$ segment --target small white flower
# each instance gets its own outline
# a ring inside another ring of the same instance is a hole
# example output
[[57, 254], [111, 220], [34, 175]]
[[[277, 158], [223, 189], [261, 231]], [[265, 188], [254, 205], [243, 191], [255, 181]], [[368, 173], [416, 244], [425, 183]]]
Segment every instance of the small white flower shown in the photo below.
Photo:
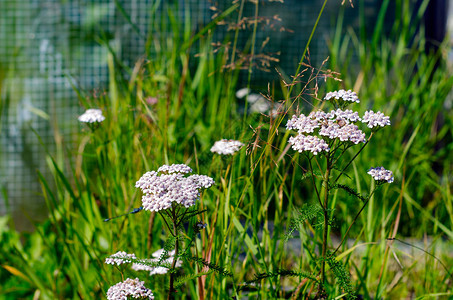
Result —
[[212, 152], [223, 155], [231, 155], [238, 151], [242, 148], [244, 144], [239, 141], [235, 140], [231, 140], [224, 139], [217, 141], [216, 141], [210, 150]]
[[372, 176], [373, 179], [377, 181], [383, 182], [386, 181], [387, 183], [391, 183], [394, 181], [393, 172], [385, 169], [384, 167], [378, 167], [374, 168], [370, 168], [367, 173]]
[[316, 111], [312, 111], [309, 115], [308, 117], [313, 120], [315, 120], [319, 122], [321, 122], [328, 118], [332, 118], [334, 117], [330, 115], [325, 113], [324, 111], [318, 110]]
[[356, 93], [350, 90], [346, 91], [342, 89], [337, 91], [327, 93], [324, 99], [328, 101], [329, 100], [333, 98], [336, 100], [342, 99], [343, 101], [348, 102], [354, 102], [359, 103], [360, 101]]
[[157, 172], [153, 171], [145, 173], [136, 183], [135, 187], [139, 188], [143, 191], [142, 201], [142, 205], [145, 210], [154, 211], [158, 211], [167, 209], [171, 207], [173, 202], [188, 207], [192, 206], [200, 197], [200, 190], [208, 188], [215, 184], [214, 180], [210, 177], [203, 175], [194, 175], [186, 176], [186, 174], [192, 171], [190, 167], [182, 164], [177, 165], [176, 164], [169, 166], [165, 165], [159, 168]]
[[321, 112], [317, 112], [317, 114], [310, 114], [308, 117], [303, 114], [302, 114], [298, 117], [294, 115], [287, 123], [286, 126], [287, 129], [291, 129], [296, 130], [300, 133], [313, 133], [315, 129], [320, 127], [320, 119], [322, 118], [322, 114], [318, 114]]
[[99, 109], [87, 109], [85, 113], [78, 117], [78, 119], [80, 122], [89, 123], [96, 123], [101, 122], [105, 120], [105, 118], [102, 114], [102, 111]]
[[238, 99], [242, 99], [243, 98], [251, 92], [251, 90], [247, 88], [241, 88], [243, 89], [239, 89], [236, 93], [237, 94], [235, 94]]
[[214, 180], [210, 177], [205, 175], [201, 175], [195, 174], [188, 177], [187, 178], [187, 179], [193, 181], [191, 182], [199, 188], [203, 188], [206, 189], [210, 187], [215, 184]]
[[383, 127], [389, 125], [390, 125], [390, 118], [379, 111], [376, 113], [370, 110], [371, 111], [366, 111], [362, 119], [362, 123], [368, 123], [367, 127], [372, 128], [374, 128], [378, 126]]
[[129, 259], [137, 259], [137, 258], [134, 253], [130, 254], [125, 253], [127, 252], [122, 251], [118, 251], [118, 252], [112, 255], [105, 259], [105, 262], [106, 264], [119, 265], [127, 263], [129, 263], [132, 261]]
[[248, 94], [246, 99], [249, 103], [253, 104], [257, 102], [260, 102], [264, 100], [265, 101], [269, 101], [261, 95], [259, 94], [251, 93], [253, 94]]
[[188, 166], [184, 164], [173, 164], [171, 165], [164, 165], [159, 168], [157, 172], [165, 173], [169, 174], [174, 173], [182, 173], [187, 174], [192, 172], [192, 169]]
[[[330, 139], [334, 139], [339, 138], [340, 141], [349, 141], [355, 144], [357, 144], [361, 142], [365, 142], [365, 134], [357, 126], [353, 124], [348, 124], [344, 119], [337, 120], [328, 120], [326, 125], [324, 123], [318, 133], [322, 136], [328, 137]], [[345, 122], [340, 126], [340, 123], [341, 121]]]
[[139, 280], [138, 278], [134, 279], [127, 278], [124, 282], [120, 282], [110, 287], [107, 293], [107, 300], [126, 300], [130, 297], [144, 299], [154, 299], [152, 291], [144, 286], [144, 282]]
[[316, 136], [306, 136], [302, 134], [300, 134], [295, 137], [290, 137], [288, 142], [291, 144], [293, 149], [300, 152], [306, 151], [310, 151], [311, 152], [315, 155], [322, 151], [328, 151], [330, 150], [329, 146], [324, 140], [319, 138]]
[[347, 120], [351, 122], [356, 122], [361, 120], [358, 114], [358, 112], [355, 112], [351, 110], [346, 109], [346, 110], [337, 109], [336, 111], [332, 110], [331, 113], [332, 116], [336, 115], [338, 119], [339, 118]]

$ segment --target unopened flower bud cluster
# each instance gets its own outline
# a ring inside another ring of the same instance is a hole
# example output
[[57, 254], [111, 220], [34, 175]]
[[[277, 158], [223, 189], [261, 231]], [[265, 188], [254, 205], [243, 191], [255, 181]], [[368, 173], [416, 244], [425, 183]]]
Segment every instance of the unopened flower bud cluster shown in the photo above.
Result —
[[99, 109], [89, 109], [85, 111], [85, 113], [78, 117], [78, 119], [80, 122], [87, 123], [97, 123], [101, 122], [105, 120], [105, 118], [102, 114], [102, 111]]
[[189, 207], [195, 204], [200, 197], [200, 190], [211, 187], [215, 182], [211, 177], [203, 175], [195, 175], [185, 176], [193, 171], [191, 168], [182, 164], [173, 165], [164, 165], [156, 171], [151, 171], [144, 174], [136, 183], [135, 187], [139, 188], [143, 191], [142, 201], [142, 205], [145, 210], [154, 211], [159, 211], [167, 209], [171, 207], [173, 202], [181, 205], [185, 207]]
[[126, 300], [131, 298], [148, 299], [154, 299], [154, 295], [153, 295], [152, 291], [144, 286], [144, 282], [139, 280], [138, 278], [134, 279], [127, 278], [125, 281], [116, 284], [110, 287], [107, 293], [107, 300]]
[[231, 155], [238, 151], [242, 148], [244, 144], [239, 141], [235, 140], [231, 140], [224, 139], [217, 141], [216, 141], [210, 150], [212, 152], [223, 155]]
[[[299, 116], [293, 116], [286, 124], [287, 129], [299, 131], [297, 137], [290, 137], [289, 142], [294, 150], [301, 152], [308, 151], [315, 155], [323, 151], [327, 152], [330, 151], [329, 142], [337, 139], [341, 142], [348, 142], [357, 144], [366, 142], [366, 136], [355, 123], [359, 121], [367, 125], [368, 128], [383, 127], [391, 124], [389, 118], [380, 112], [367, 111], [362, 119], [357, 112], [347, 109], [338, 108], [327, 113], [323, 111], [316, 111], [312, 112], [306, 117], [303, 113]], [[336, 106], [345, 107], [350, 102], [360, 103], [356, 93], [351, 91], [339, 90], [340, 91], [331, 92], [326, 95], [325, 100], [335, 100]]]

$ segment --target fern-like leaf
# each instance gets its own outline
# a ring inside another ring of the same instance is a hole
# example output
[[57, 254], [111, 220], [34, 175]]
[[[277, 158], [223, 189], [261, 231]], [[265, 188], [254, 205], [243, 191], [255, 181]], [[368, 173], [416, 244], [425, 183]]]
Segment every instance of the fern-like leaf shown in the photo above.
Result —
[[332, 271], [337, 281], [339, 286], [344, 290], [344, 292], [348, 293], [348, 299], [356, 299], [357, 297], [355, 293], [355, 291], [352, 285], [350, 277], [348, 272], [342, 263], [335, 258], [331, 253], [329, 253], [326, 259], [326, 260]]
[[291, 224], [288, 231], [285, 235], [285, 236], [284, 240], [287, 241], [292, 237], [292, 233], [301, 225], [305, 222], [305, 221], [310, 220], [316, 217], [321, 213], [322, 213], [322, 208], [320, 205], [316, 204], [304, 204], [300, 210], [298, 212], [296, 217], [295, 217], [291, 220]]
[[366, 197], [363, 196], [352, 188], [348, 186], [340, 184], [336, 184], [331, 187], [334, 189], [342, 189], [346, 191], [349, 194], [358, 198], [363, 202], [364, 202], [367, 200]]
[[298, 272], [290, 270], [281, 269], [273, 272], [255, 274], [254, 278], [251, 280], [246, 281], [238, 287], [238, 290], [243, 290], [246, 288], [255, 287], [255, 284], [266, 278], [273, 278], [278, 276], [285, 277], [298, 277], [307, 278], [316, 282], [318, 282], [315, 275], [312, 274], [307, 272]]
[[271, 278], [279, 276], [284, 277], [299, 277], [306, 278], [310, 279], [314, 281], [317, 281], [316, 276], [312, 274], [307, 272], [298, 272], [291, 270], [280, 269], [273, 272], [255, 274], [254, 279], [245, 282], [248, 284], [255, 283], [267, 278]]

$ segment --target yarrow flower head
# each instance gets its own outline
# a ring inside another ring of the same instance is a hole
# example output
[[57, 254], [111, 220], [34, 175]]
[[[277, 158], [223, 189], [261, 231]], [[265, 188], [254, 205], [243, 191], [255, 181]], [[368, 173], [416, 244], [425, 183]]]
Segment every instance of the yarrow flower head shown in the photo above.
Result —
[[370, 110], [371, 111], [366, 111], [362, 119], [362, 123], [368, 124], [367, 127], [372, 128], [374, 128], [378, 126], [383, 127], [390, 125], [390, 118], [379, 111], [376, 113]]
[[296, 130], [300, 133], [313, 133], [315, 129], [319, 128], [320, 126], [320, 119], [314, 114], [310, 114], [308, 117], [302, 114], [299, 117], [295, 115], [287, 122], [286, 127], [288, 129]]
[[137, 258], [134, 253], [130, 254], [125, 253], [127, 252], [122, 251], [118, 251], [118, 252], [106, 258], [105, 263], [107, 264], [116, 265], [114, 264], [119, 265], [127, 263], [131, 263], [131, 259], [137, 259]]
[[126, 300], [131, 297], [135, 298], [146, 299], [154, 299], [154, 295], [153, 295], [152, 291], [144, 286], [144, 282], [139, 280], [138, 278], [134, 279], [127, 278], [125, 281], [118, 283], [113, 286], [111, 286], [107, 292], [107, 300]]
[[315, 155], [322, 151], [329, 151], [330, 149], [329, 145], [322, 139], [321, 139], [316, 136], [308, 136], [301, 134], [300, 134], [295, 137], [290, 137], [288, 142], [291, 144], [293, 149], [300, 152], [306, 151], [310, 151], [311, 152]]
[[330, 139], [338, 139], [343, 142], [348, 141], [353, 142], [351, 143], [357, 144], [361, 142], [365, 142], [365, 134], [357, 126], [353, 124], [348, 124], [344, 119], [340, 119], [335, 121], [328, 120], [327, 125], [323, 125], [319, 131], [319, 135], [327, 137]]
[[286, 127], [289, 130], [297, 130], [298, 136], [292, 137], [288, 140], [294, 150], [301, 152], [305, 151], [309, 151], [316, 155], [323, 151], [329, 152], [333, 143], [331, 142], [336, 140], [347, 143], [357, 144], [366, 142], [366, 135], [355, 123], [360, 121], [366, 124], [370, 128], [375, 128], [377, 125], [383, 127], [390, 124], [390, 119], [380, 112], [376, 113], [372, 111], [367, 111], [362, 119], [357, 112], [345, 108], [348, 104], [360, 102], [356, 93], [350, 90], [340, 90], [327, 93], [324, 99], [332, 102], [335, 108], [329, 112], [319, 110], [311, 112], [308, 116], [301, 114], [299, 116], [295, 115], [287, 122]]
[[244, 145], [242, 142], [236, 140], [232, 140], [222, 139], [223, 140], [216, 141], [210, 150], [212, 152], [223, 155], [231, 155], [240, 150]]
[[102, 114], [102, 111], [99, 109], [87, 109], [85, 113], [79, 116], [78, 119], [80, 122], [87, 123], [99, 123], [105, 120], [105, 118]]
[[[347, 105], [348, 103], [346, 102], [352, 102], [359, 103], [360, 101], [356, 93], [350, 90], [346, 91], [342, 89], [337, 91], [327, 93], [325, 97], [324, 96], [324, 100], [330, 101], [332, 99], [339, 104], [340, 108], [341, 107], [345, 106], [341, 104], [343, 104]], [[343, 103], [340, 102], [343, 101]]]
[[195, 175], [185, 176], [193, 170], [184, 164], [173, 164], [172, 166], [164, 165], [156, 171], [151, 171], [146, 173], [136, 182], [135, 187], [139, 188], [143, 191], [142, 201], [142, 205], [145, 210], [154, 211], [159, 211], [167, 209], [171, 207], [173, 203], [179, 204], [187, 208], [194, 205], [199, 198], [201, 189], [207, 189], [216, 183], [211, 177], [203, 175]]
[[324, 98], [325, 100], [329, 100], [332, 98], [336, 99], [337, 100], [341, 99], [344, 101], [354, 102], [359, 103], [360, 101], [356, 93], [350, 90], [344, 91], [346, 90], [341, 89], [340, 90], [331, 92], [328, 92]]
[[175, 173], [182, 173], [187, 174], [192, 172], [192, 169], [188, 166], [184, 164], [174, 164], [170, 165], [164, 165], [159, 168], [157, 172], [170, 174]]
[[350, 142], [356, 144], [366, 141], [365, 134], [353, 123], [361, 120], [357, 112], [350, 110], [335, 109], [328, 113], [321, 111], [313, 111], [306, 117], [303, 113], [299, 116], [293, 116], [286, 124], [287, 129], [297, 130], [299, 135], [295, 137], [291, 137], [289, 141], [293, 149], [300, 152], [309, 151], [316, 155], [322, 151], [330, 151], [330, 147], [328, 143], [328, 139], [333, 140], [337, 139], [342, 142]]
[[[151, 275], [159, 275], [166, 274], [169, 269], [165, 266], [161, 266], [163, 265], [171, 266], [173, 262], [174, 258], [175, 252], [174, 250], [167, 253], [165, 253], [164, 249], [160, 249], [152, 254], [153, 258], [151, 259], [147, 259], [143, 260], [143, 263], [134, 263], [131, 268], [136, 271], [149, 271]], [[181, 267], [182, 261], [178, 259], [176, 262], [175, 267]], [[147, 264], [156, 264], [158, 262], [160, 266], [151, 266]], [[166, 254], [166, 256], [162, 255]]]
[[386, 183], [391, 183], [394, 181], [393, 172], [389, 170], [387, 170], [383, 167], [378, 167], [374, 168], [370, 168], [367, 173], [371, 175], [373, 179], [381, 183], [388, 182]]

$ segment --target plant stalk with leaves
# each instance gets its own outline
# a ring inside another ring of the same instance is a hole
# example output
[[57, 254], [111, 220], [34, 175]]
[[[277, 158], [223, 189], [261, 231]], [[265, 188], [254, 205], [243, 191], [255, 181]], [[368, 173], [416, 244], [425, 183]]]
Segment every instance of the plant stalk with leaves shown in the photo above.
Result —
[[[293, 149], [305, 154], [309, 163], [309, 170], [317, 196], [319, 207], [315, 209], [310, 205], [307, 209], [313, 209], [322, 214], [322, 245], [319, 288], [317, 298], [322, 299], [328, 297], [325, 290], [326, 280], [326, 263], [329, 264], [335, 276], [347, 274], [340, 270], [337, 262], [332, 254], [328, 254], [328, 248], [329, 228], [332, 223], [332, 216], [329, 199], [331, 189], [342, 188], [348, 191], [363, 200], [362, 197], [346, 186], [336, 184], [339, 178], [343, 175], [347, 168], [367, 144], [375, 131], [390, 124], [390, 119], [380, 112], [367, 111], [363, 117], [359, 117], [358, 113], [345, 108], [351, 103], [359, 103], [358, 95], [351, 91], [340, 90], [328, 93], [324, 99], [331, 102], [334, 109], [327, 113], [321, 110], [315, 110], [308, 115], [293, 116], [286, 125], [287, 129], [298, 130], [298, 135], [289, 139]], [[369, 169], [368, 173], [379, 183], [393, 182], [393, 173], [382, 168]], [[343, 156], [348, 149], [359, 144], [364, 144], [344, 167], [340, 169]], [[348, 276], [339, 279], [340, 283], [343, 283], [342, 287], [351, 299], [356, 297], [351, 285]], [[367, 140], [366, 134], [356, 125], [357, 122], [365, 123], [372, 132]], [[322, 186], [322, 193], [319, 193], [315, 179], [317, 172], [321, 173]], [[341, 170], [335, 180], [331, 183], [331, 178], [333, 170]], [[313, 168], [313, 161], [319, 170], [315, 172]], [[306, 216], [314, 215], [309, 212]], [[324, 165], [321, 159], [325, 159]]]

